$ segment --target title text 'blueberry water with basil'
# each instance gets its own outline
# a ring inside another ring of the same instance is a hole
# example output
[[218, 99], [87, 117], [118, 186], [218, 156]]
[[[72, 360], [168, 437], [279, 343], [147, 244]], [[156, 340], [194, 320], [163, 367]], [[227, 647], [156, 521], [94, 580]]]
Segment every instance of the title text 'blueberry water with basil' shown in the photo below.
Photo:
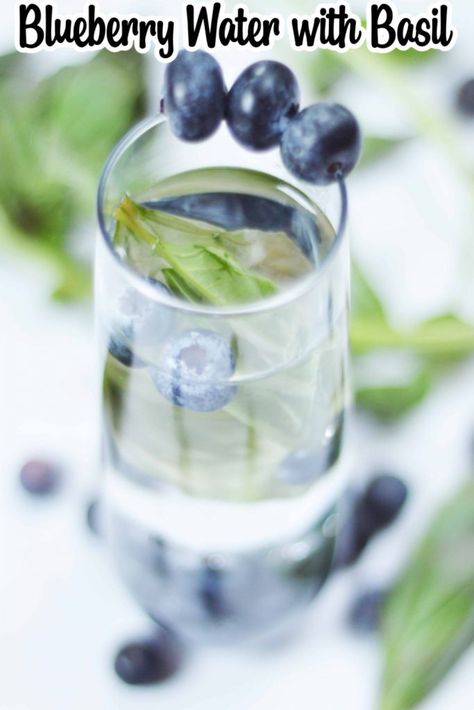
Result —
[[230, 641], [275, 631], [291, 622], [308, 604], [326, 579], [333, 555], [337, 525], [337, 504], [345, 485], [340, 458], [346, 407], [348, 253], [343, 233], [347, 208], [345, 177], [357, 163], [362, 139], [354, 116], [341, 105], [321, 102], [302, 109], [298, 82], [290, 69], [277, 61], [260, 61], [248, 67], [229, 89], [216, 59], [203, 51], [181, 52], [165, 71], [162, 113], [133, 129], [113, 151], [104, 170], [99, 191], [100, 237], [97, 252], [96, 280], [97, 306], [103, 346], [103, 431], [110, 542], [120, 570], [133, 593], [148, 614], [200, 639]]

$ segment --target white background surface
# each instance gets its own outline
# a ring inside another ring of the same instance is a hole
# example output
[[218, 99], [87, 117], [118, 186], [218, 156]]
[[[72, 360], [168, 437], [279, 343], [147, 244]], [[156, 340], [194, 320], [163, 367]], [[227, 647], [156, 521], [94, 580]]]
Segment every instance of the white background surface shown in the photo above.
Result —
[[[98, 425], [96, 367], [91, 315], [81, 309], [53, 307], [48, 301], [49, 274], [39, 275], [35, 266], [10, 254], [2, 254], [0, 265], [0, 604], [0, 710], [150, 710], [158, 707], [167, 710], [371, 710], [375, 703], [380, 658], [376, 640], [355, 638], [343, 623], [348, 602], [358, 588], [392, 579], [434, 509], [467, 474], [469, 439], [474, 428], [474, 364], [468, 364], [443, 383], [423, 407], [390, 432], [360, 422], [355, 433], [354, 476], [379, 463], [393, 466], [409, 479], [413, 495], [401, 521], [374, 544], [358, 568], [331, 581], [308, 615], [306, 624], [283, 649], [205, 650], [192, 654], [182, 673], [161, 688], [129, 689], [114, 677], [111, 659], [118, 644], [149, 625], [118, 583], [101, 543], [90, 536], [84, 525], [83, 504], [96, 486]], [[441, 158], [429, 144], [408, 145], [390, 167], [352, 178], [352, 238], [355, 251], [382, 291], [396, 321], [414, 320], [453, 306], [467, 311], [472, 304], [467, 288], [473, 282], [474, 268], [460, 281], [460, 263], [466, 261], [465, 196]], [[17, 487], [16, 474], [23, 460], [43, 453], [64, 463], [65, 485], [56, 499], [29, 501]], [[425, 710], [471, 710], [474, 704], [474, 655], [469, 653], [439, 690], [424, 706]], [[386, 125], [396, 124], [389, 104], [349, 84], [340, 90], [369, 120], [374, 113]], [[470, 32], [465, 47], [450, 58], [450, 81], [473, 67]], [[424, 78], [423, 88], [445, 101], [451, 87], [434, 74]], [[463, 128], [467, 144], [473, 144], [473, 129]], [[467, 2], [464, 6], [466, 23], [474, 18]]]

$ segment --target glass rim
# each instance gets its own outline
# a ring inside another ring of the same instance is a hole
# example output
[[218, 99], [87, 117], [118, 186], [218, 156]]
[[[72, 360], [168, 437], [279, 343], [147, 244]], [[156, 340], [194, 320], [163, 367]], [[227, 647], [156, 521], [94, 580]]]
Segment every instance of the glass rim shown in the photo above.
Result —
[[[338, 176], [334, 184], [338, 187], [340, 199], [339, 220], [334, 239], [328, 251], [319, 267], [284, 290], [273, 295], [256, 301], [226, 306], [217, 306], [210, 304], [188, 302], [154, 287], [148, 278], [130, 265], [120, 256], [114, 247], [104, 216], [104, 205], [107, 183], [119, 160], [138, 139], [167, 120], [161, 112], [141, 121], [129, 129], [113, 147], [106, 160], [100, 176], [96, 203], [98, 223], [102, 238], [109, 252], [135, 286], [146, 295], [168, 307], [201, 315], [224, 316], [236, 316], [271, 311], [295, 301], [315, 287], [332, 262], [338, 252], [346, 230], [348, 213], [348, 197], [346, 184], [342, 175]], [[301, 190], [305, 196], [304, 185], [309, 183], [302, 183]]]

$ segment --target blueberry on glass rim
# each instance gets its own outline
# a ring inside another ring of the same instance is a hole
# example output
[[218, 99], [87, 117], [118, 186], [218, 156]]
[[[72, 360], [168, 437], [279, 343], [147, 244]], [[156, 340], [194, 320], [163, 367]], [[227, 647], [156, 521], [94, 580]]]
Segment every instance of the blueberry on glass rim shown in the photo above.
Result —
[[215, 59], [208, 53], [201, 50], [193, 52], [181, 50], [175, 60], [167, 66], [164, 79], [164, 108], [170, 122], [171, 129], [178, 138], [188, 141], [198, 141], [207, 138], [216, 131], [224, 116], [226, 92], [221, 68]]
[[297, 81], [292, 71], [282, 63], [274, 61], [260, 61], [250, 66], [237, 78], [228, 95], [226, 119], [231, 132], [238, 142], [247, 147], [258, 150], [264, 150], [278, 145], [282, 134], [290, 118], [298, 112], [300, 94]]
[[193, 329], [181, 333], [172, 338], [165, 344], [157, 365], [149, 368], [151, 377], [158, 390], [171, 404], [200, 412], [207, 412], [219, 409], [229, 403], [236, 391], [236, 386], [228, 381], [235, 371], [235, 355], [227, 339], [215, 332], [203, 329]]
[[316, 103], [298, 112], [300, 94], [297, 81], [292, 71], [280, 62], [267, 60], [256, 62], [242, 72], [227, 95], [220, 66], [211, 55], [202, 51], [190, 52], [183, 49], [166, 69], [163, 108], [169, 119], [171, 129], [179, 138], [189, 141], [200, 141], [212, 135], [225, 117], [231, 133], [242, 145], [254, 150], [265, 150], [280, 145], [283, 162], [289, 171], [300, 179], [320, 185], [327, 185], [349, 174], [359, 159], [362, 141], [359, 125], [351, 112], [341, 104], [326, 102]]
[[301, 179], [320, 185], [330, 184], [339, 176], [345, 177], [354, 167], [360, 155], [361, 149], [361, 134], [357, 121], [351, 112], [340, 104], [325, 102], [321, 102], [304, 109], [288, 123], [281, 140], [281, 152], [283, 161], [290, 172]]

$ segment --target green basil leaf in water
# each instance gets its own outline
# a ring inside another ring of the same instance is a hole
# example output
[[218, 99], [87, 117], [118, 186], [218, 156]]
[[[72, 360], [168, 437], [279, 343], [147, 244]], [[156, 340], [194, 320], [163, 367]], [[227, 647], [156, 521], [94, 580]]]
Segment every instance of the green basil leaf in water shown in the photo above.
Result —
[[[160, 257], [186, 285], [188, 289], [203, 300], [216, 305], [225, 305], [256, 300], [276, 293], [277, 287], [271, 280], [243, 268], [223, 249], [211, 243], [207, 245], [190, 241], [186, 243], [178, 243], [163, 239], [155, 210], [148, 209], [132, 201], [129, 197], [125, 197], [115, 212], [116, 221], [125, 225], [135, 238], [148, 244], [153, 255]], [[208, 230], [211, 236], [217, 230]]]

